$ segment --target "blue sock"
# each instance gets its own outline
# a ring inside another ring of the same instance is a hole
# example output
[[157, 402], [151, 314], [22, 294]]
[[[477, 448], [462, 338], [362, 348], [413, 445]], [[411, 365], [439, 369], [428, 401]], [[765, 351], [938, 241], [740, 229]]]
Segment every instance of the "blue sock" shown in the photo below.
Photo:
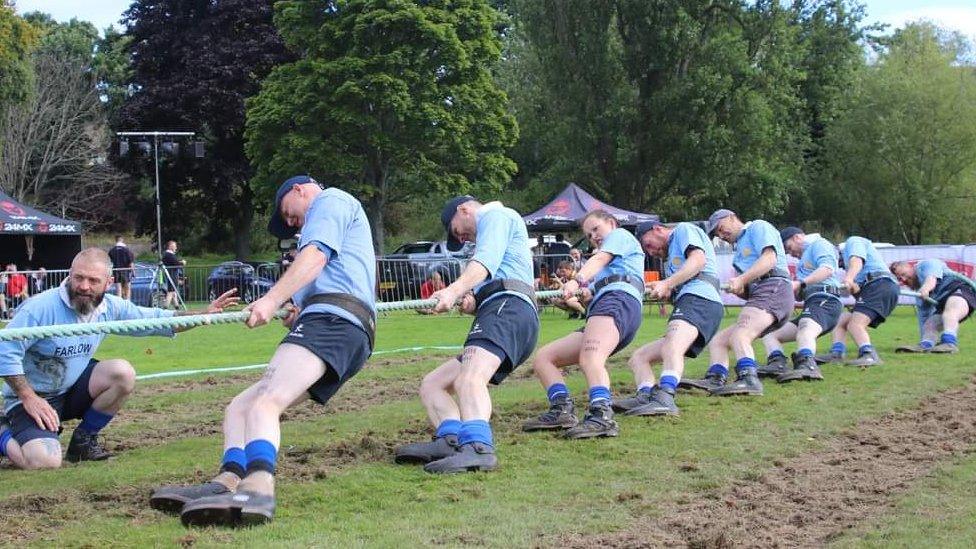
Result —
[[951, 332], [945, 331], [947, 332], [943, 332], [940, 338], [940, 344], [944, 343], [947, 344], [957, 344], [958, 342], [956, 334]]
[[719, 375], [724, 378], [729, 376], [729, 369], [725, 366], [721, 364], [715, 364], [711, 365], [705, 375], [711, 375], [715, 374]]
[[649, 394], [652, 392], [655, 385], [653, 383], [649, 383], [645, 382], [638, 386], [637, 391], [638, 393], [642, 393]]
[[780, 350], [775, 350], [768, 354], [767, 361], [771, 360], [771, 359], [779, 357], [786, 358], [786, 355]]
[[755, 370], [757, 365], [755, 359], [746, 357], [744, 358], [738, 359], [735, 369], [737, 374], [740, 375], [745, 371], [750, 369]]
[[234, 447], [225, 449], [220, 470], [222, 472], [231, 472], [242, 478], [246, 475], [247, 459], [244, 448]]
[[436, 431], [436, 437], [441, 437], [449, 435], [458, 435], [462, 426], [462, 422], [457, 419], [446, 419], [441, 422]]
[[840, 354], [842, 355], [846, 353], [846, 344], [843, 342], [836, 342], [832, 344], [830, 351], [832, 353]]
[[484, 444], [493, 447], [493, 437], [492, 430], [488, 422], [484, 420], [471, 420], [463, 422], [458, 436], [460, 445], [476, 442]]
[[806, 348], [802, 348], [797, 351], [798, 356], [803, 357], [809, 357], [814, 355], [813, 350]]
[[0, 456], [6, 456], [6, 447], [8, 443], [12, 437], [12, 429], [8, 429], [0, 433]]
[[662, 375], [659, 383], [662, 388], [667, 389], [671, 392], [676, 392], [679, 381], [678, 377], [671, 375]]
[[265, 471], [274, 475], [275, 470], [277, 451], [275, 447], [270, 441], [262, 439], [257, 439], [247, 443], [244, 450], [246, 455], [247, 463], [247, 473], [249, 474], [255, 471]]
[[859, 354], [865, 354], [874, 351], [874, 346], [870, 344], [866, 344], [859, 347]]
[[592, 404], [603, 401], [607, 402], [611, 402], [611, 393], [608, 387], [604, 386], [594, 386], [589, 388], [589, 398], [590, 404]]
[[547, 390], [547, 397], [550, 403], [552, 403], [559, 397], [569, 397], [569, 392], [568, 387], [563, 383], [553, 383]]
[[82, 421], [79, 423], [78, 428], [85, 432], [93, 435], [99, 432], [111, 421], [114, 416], [98, 411], [93, 408], [89, 408], [82, 417]]
[[930, 349], [934, 346], [934, 342], [930, 340], [926, 339], [925, 339], [920, 342], [920, 347], [924, 349]]

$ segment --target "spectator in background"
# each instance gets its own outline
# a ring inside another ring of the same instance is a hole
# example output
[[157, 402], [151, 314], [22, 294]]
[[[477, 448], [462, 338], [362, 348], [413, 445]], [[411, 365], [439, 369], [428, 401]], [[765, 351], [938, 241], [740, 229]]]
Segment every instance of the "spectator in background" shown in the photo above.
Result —
[[186, 264], [185, 259], [180, 259], [177, 255], [177, 243], [171, 240], [167, 242], [165, 250], [162, 257], [162, 261], [167, 271], [168, 276], [165, 277], [165, 283], [167, 290], [164, 304], [164, 308], [170, 308], [171, 303], [174, 309], [179, 307], [179, 303], [177, 297], [178, 286], [181, 286], [183, 282], [183, 268]]
[[29, 292], [31, 296], [35, 295], [42, 292], [47, 289], [46, 270], [43, 266], [32, 273], [29, 286]]
[[118, 296], [126, 300], [131, 300], [131, 287], [130, 283], [134, 261], [134, 255], [125, 243], [122, 236], [116, 236], [116, 244], [108, 251], [108, 255], [113, 265], [113, 276], [118, 286]]
[[574, 271], [578, 271], [582, 268], [585, 263], [585, 261], [582, 256], [582, 252], [577, 248], [572, 248], [569, 252], [570, 259]]
[[12, 263], [7, 265], [6, 269], [8, 277], [6, 288], [7, 306], [11, 314], [23, 301], [29, 297], [28, 290], [28, 282], [27, 278], [24, 274], [17, 272], [17, 266]]
[[297, 251], [297, 241], [287, 250], [289, 251], [283, 253], [279, 259], [279, 268], [280, 275], [284, 273], [294, 261]]
[[532, 253], [537, 256], [546, 254], [546, 247], [545, 242], [544, 235], [538, 235], [537, 238], [536, 245], [532, 249]]
[[565, 242], [565, 236], [560, 233], [555, 235], [555, 241], [548, 246], [546, 261], [549, 273], [554, 276], [560, 262], [569, 259], [570, 245]]
[[[439, 271], [432, 271], [425, 282], [420, 285], [420, 293], [421, 299], [429, 299], [434, 292], [444, 289], [446, 286]], [[418, 314], [437, 314], [431, 309], [417, 309]]]
[[[586, 309], [583, 303], [589, 301], [590, 293], [584, 283], [581, 288], [582, 296], [573, 296], [567, 299], [561, 297], [551, 299], [550, 303], [554, 306], [565, 311], [569, 312], [569, 319], [581, 319], [586, 317]], [[555, 276], [550, 278], [548, 290], [561, 290], [564, 284], [575, 278], [577, 272], [573, 267], [571, 261], [561, 261], [557, 267], [555, 272]]]

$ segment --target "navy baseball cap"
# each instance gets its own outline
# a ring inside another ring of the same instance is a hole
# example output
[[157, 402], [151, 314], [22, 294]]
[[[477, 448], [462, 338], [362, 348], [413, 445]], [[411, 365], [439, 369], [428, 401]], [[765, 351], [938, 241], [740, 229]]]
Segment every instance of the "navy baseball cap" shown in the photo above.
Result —
[[635, 230], [635, 234], [636, 238], [640, 241], [643, 235], [649, 231], [653, 230], [655, 227], [663, 225], [663, 223], [657, 220], [648, 221], [642, 222], [638, 224]]
[[714, 233], [720, 221], [731, 216], [736, 215], [733, 211], [726, 209], [719, 209], [712, 213], [708, 220], [707, 229], [706, 233], [710, 236], [714, 236]]
[[272, 213], [269, 221], [268, 228], [269, 232], [274, 236], [280, 239], [288, 239], [293, 237], [298, 231], [299, 227], [291, 227], [287, 225], [281, 215], [280, 208], [283, 197], [296, 185], [311, 183], [318, 184], [313, 178], [307, 175], [298, 175], [290, 178], [281, 184], [277, 192]]
[[442, 224], [447, 234], [447, 247], [449, 251], [458, 251], [463, 248], [464, 243], [456, 239], [452, 233], [450, 225], [460, 205], [467, 202], [476, 200], [472, 195], [457, 196], [447, 201], [443, 208], [441, 218]]
[[798, 234], [804, 234], [803, 230], [797, 227], [793, 226], [789, 226], [781, 230], [780, 233], [781, 239], [784, 243], [790, 239]]

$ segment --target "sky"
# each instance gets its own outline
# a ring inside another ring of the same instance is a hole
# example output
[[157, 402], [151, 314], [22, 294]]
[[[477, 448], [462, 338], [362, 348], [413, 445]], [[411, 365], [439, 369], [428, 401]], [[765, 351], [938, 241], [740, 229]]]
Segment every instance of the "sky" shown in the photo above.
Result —
[[[896, 29], [907, 22], [922, 19], [928, 19], [943, 27], [960, 31], [976, 42], [976, 0], [862, 0], [867, 9], [866, 22], [880, 22], [890, 24]], [[56, 20], [66, 21], [74, 17], [94, 23], [101, 30], [113, 23], [117, 25], [122, 13], [130, 6], [131, 0], [13, 0], [19, 13], [23, 13], [40, 10], [51, 14]]]

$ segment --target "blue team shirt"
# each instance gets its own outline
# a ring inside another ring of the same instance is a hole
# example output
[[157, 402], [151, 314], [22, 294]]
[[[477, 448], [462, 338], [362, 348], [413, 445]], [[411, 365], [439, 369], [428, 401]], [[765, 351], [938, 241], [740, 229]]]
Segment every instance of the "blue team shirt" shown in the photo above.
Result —
[[[839, 284], [836, 275], [838, 268], [838, 258], [836, 250], [832, 243], [822, 237], [807, 243], [796, 267], [796, 278], [800, 280], [804, 279], [821, 267], [829, 267], [832, 272], [831, 276], [816, 284], [837, 288]], [[813, 295], [826, 294], [821, 292]]]
[[[665, 270], [665, 276], [670, 277], [682, 268], [689, 253], [694, 249], [701, 249], [705, 255], [706, 263], [700, 273], [710, 275], [718, 279], [717, 262], [713, 245], [703, 230], [692, 223], [683, 222], [675, 225], [668, 242], [668, 255]], [[719, 294], [712, 284], [698, 279], [692, 279], [684, 284], [673, 298], [676, 302], [682, 295], [691, 294], [719, 303], [723, 303]]]
[[[296, 292], [292, 299], [299, 308], [310, 296], [321, 293], [346, 293], [355, 296], [375, 312], [376, 261], [369, 221], [359, 201], [350, 194], [335, 188], [327, 188], [312, 201], [306, 214], [298, 247], [299, 251], [310, 244], [319, 248], [327, 257], [327, 264], [314, 280]], [[313, 304], [302, 310], [301, 316], [312, 313], [332, 313], [362, 327], [361, 322], [346, 310], [330, 304]]]
[[850, 269], [850, 259], [853, 257], [858, 257], [862, 259], [864, 264], [861, 270], [855, 278], [854, 282], [862, 287], [867, 281], [867, 274], [872, 273], [883, 275], [894, 281], [895, 279], [888, 269], [887, 265], [883, 260], [873, 245], [871, 241], [865, 238], [856, 236], [852, 236], [846, 240], [843, 252], [844, 263], [846, 268]]
[[[613, 258], [604, 268], [600, 270], [590, 282], [591, 287], [603, 279], [613, 275], [632, 276], [643, 282], [644, 253], [639, 242], [631, 232], [622, 228], [615, 228], [604, 239], [599, 251], [611, 254]], [[636, 287], [626, 282], [615, 282], [606, 285], [597, 292], [593, 300], [595, 301], [605, 293], [612, 290], [623, 291], [634, 297], [639, 301], [643, 302], [643, 293], [638, 291]]]
[[954, 278], [954, 272], [949, 268], [945, 262], [939, 259], [928, 259], [916, 263], [916, 275], [918, 279], [919, 286], [923, 285], [926, 279], [931, 276], [937, 279], [936, 285], [930, 294], [931, 298], [937, 301], [941, 301], [946, 298], [948, 294], [946, 291]]
[[[504, 206], [501, 202], [491, 202], [481, 206], [476, 215], [476, 247], [472, 260], [481, 264], [489, 272], [489, 277], [474, 287], [475, 294], [483, 286], [493, 279], [515, 279], [523, 282], [530, 287], [534, 287], [534, 278], [531, 252], [528, 242], [528, 235], [524, 220], [515, 210]], [[518, 292], [499, 292], [486, 299], [483, 304], [502, 294], [510, 294], [518, 296], [534, 306], [532, 299]]]
[[[0, 342], [0, 376], [24, 375], [35, 392], [42, 396], [53, 396], [63, 394], [74, 385], [86, 368], [106, 334], [84, 335]], [[160, 309], [139, 307], [114, 295], [106, 294], [101, 304], [84, 320], [70, 306], [66, 289], [63, 285], [40, 293], [24, 302], [8, 326], [14, 328], [95, 322], [172, 317], [174, 312]], [[19, 400], [9, 386], [4, 385], [2, 393], [6, 412], [18, 404]], [[135, 336], [174, 336], [172, 328], [126, 333]]]
[[733, 260], [733, 266], [738, 274], [742, 274], [754, 265], [766, 248], [773, 247], [776, 257], [776, 262], [774, 268], [788, 273], [787, 262], [785, 252], [779, 232], [769, 223], [763, 220], [754, 220], [745, 224], [741, 234], [735, 244], [735, 254]]

